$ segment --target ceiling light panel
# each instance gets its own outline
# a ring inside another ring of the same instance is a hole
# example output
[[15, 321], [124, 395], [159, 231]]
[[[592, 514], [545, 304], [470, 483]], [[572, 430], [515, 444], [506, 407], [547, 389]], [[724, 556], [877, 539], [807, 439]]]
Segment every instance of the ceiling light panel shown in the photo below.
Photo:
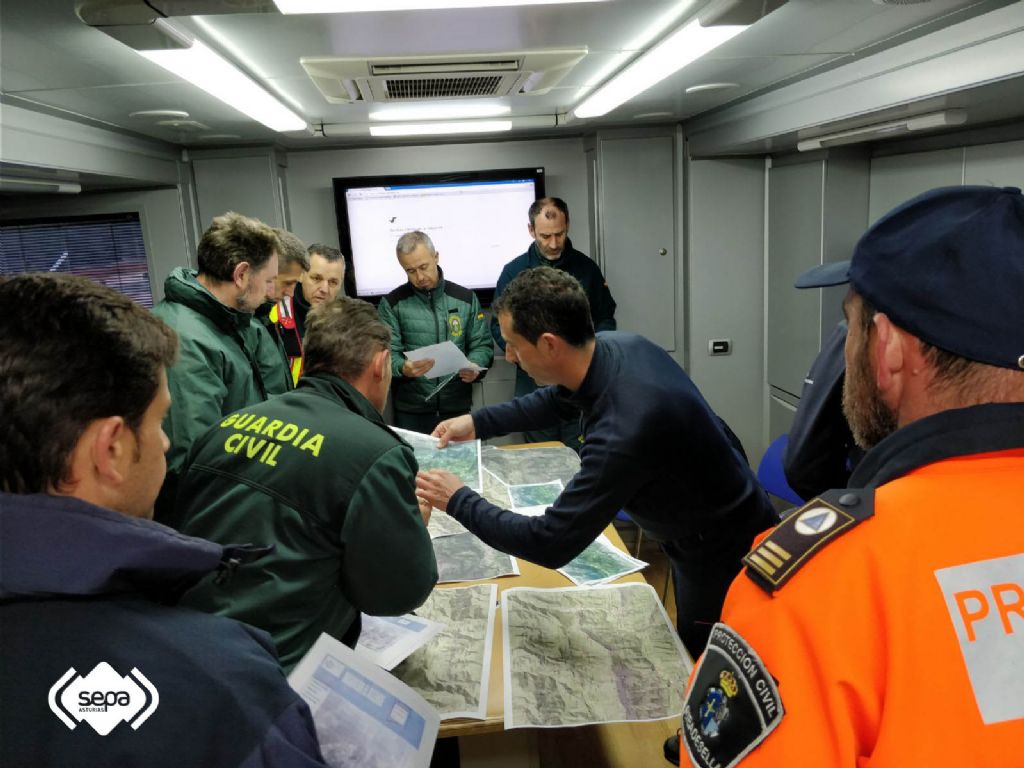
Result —
[[410, 123], [394, 125], [371, 126], [369, 130], [372, 137], [389, 137], [423, 135], [439, 135], [473, 133], [482, 133], [510, 131], [512, 127], [512, 120], [476, 121], [424, 123]]
[[613, 110], [742, 32], [747, 26], [733, 25], [704, 27], [695, 19], [670, 35], [653, 48], [643, 54], [585, 100], [573, 112], [579, 118], [599, 117]]
[[510, 105], [494, 104], [439, 104], [428, 105], [398, 105], [374, 110], [369, 113], [369, 119], [376, 121], [418, 121], [471, 119], [497, 117], [509, 114], [511, 110]]
[[233, 65], [198, 40], [194, 40], [190, 48], [163, 50], [140, 50], [140, 54], [172, 73], [186, 80], [242, 113], [276, 131], [296, 131], [306, 129], [306, 121]]
[[429, 10], [440, 9], [516, 6], [547, 5], [591, 2], [604, 2], [608, 0], [274, 0], [281, 14], [316, 14], [358, 12]]

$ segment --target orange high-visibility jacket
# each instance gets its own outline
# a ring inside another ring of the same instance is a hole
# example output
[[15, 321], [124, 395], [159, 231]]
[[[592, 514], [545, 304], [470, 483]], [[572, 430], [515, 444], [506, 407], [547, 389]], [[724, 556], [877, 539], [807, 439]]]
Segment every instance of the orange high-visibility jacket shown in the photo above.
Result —
[[759, 539], [728, 594], [720, 624], [691, 679], [683, 721], [682, 765], [850, 767], [1024, 766], [1024, 404], [979, 406], [942, 413], [904, 427], [869, 453], [850, 482], [868, 490], [833, 492], [788, 516], [780, 526]]

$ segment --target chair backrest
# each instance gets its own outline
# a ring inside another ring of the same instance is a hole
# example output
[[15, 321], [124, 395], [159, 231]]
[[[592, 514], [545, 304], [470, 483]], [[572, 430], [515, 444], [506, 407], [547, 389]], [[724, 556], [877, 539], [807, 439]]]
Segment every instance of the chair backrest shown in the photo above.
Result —
[[778, 437], [769, 445], [758, 466], [757, 473], [758, 480], [764, 489], [770, 494], [790, 503], [799, 505], [805, 503], [803, 499], [790, 487], [785, 477], [783, 466], [783, 458], [788, 440], [788, 434], [784, 433]]

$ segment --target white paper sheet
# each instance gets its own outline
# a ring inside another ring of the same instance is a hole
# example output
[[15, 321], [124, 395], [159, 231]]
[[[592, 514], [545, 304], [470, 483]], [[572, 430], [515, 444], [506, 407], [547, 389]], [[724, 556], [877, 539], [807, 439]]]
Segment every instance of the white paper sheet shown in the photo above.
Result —
[[486, 370], [469, 360], [462, 351], [458, 349], [452, 341], [448, 340], [440, 343], [404, 352], [408, 360], [416, 361], [429, 358], [434, 360], [434, 364], [425, 375], [429, 378], [439, 378], [468, 369], [478, 371]]
[[383, 669], [390, 671], [398, 664], [414, 652], [425, 645], [445, 628], [444, 624], [436, 622], [411, 614], [395, 617], [379, 617], [362, 614], [361, 620], [362, 626], [358, 642], [355, 649], [357, 653]]
[[437, 712], [415, 691], [388, 673], [378, 668], [329, 635], [322, 634], [288, 677], [289, 684], [309, 704], [325, 761], [334, 768], [428, 768], [439, 728], [440, 719]]

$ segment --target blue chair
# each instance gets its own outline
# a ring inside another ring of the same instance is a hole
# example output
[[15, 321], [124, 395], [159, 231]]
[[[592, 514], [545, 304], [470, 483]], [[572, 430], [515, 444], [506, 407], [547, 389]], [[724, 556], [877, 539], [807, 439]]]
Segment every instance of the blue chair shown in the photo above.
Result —
[[758, 466], [757, 473], [757, 478], [764, 489], [770, 494], [791, 504], [802, 505], [804, 501], [789, 485], [785, 477], [783, 466], [783, 459], [788, 441], [788, 434], [784, 433], [778, 437], [769, 445]]

